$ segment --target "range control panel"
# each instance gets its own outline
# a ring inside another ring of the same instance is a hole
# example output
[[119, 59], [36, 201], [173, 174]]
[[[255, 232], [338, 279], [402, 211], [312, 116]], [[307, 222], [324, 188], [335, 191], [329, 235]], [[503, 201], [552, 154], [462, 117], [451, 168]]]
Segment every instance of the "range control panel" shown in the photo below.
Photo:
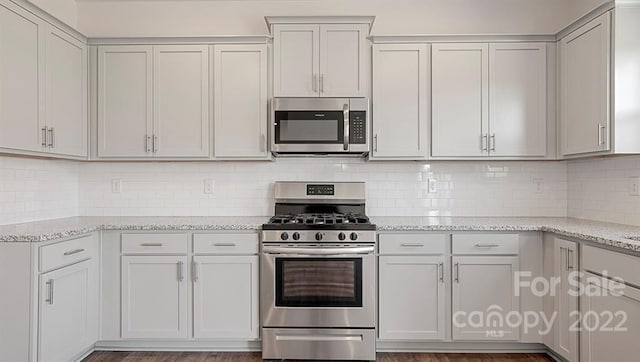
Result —
[[350, 111], [350, 125], [349, 144], [366, 144], [366, 111]]
[[307, 195], [316, 196], [333, 196], [335, 193], [335, 189], [334, 185], [328, 184], [321, 184], [323, 185], [315, 184], [308, 184], [307, 187]]

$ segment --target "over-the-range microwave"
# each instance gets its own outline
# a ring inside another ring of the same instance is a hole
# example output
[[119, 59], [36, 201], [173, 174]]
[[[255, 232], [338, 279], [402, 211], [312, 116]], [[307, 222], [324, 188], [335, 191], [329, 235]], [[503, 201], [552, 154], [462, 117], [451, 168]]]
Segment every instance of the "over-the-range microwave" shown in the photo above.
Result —
[[271, 151], [276, 155], [335, 154], [346, 154], [363, 155], [369, 153], [369, 131], [368, 127], [369, 103], [368, 98], [274, 98], [272, 102], [272, 114]]

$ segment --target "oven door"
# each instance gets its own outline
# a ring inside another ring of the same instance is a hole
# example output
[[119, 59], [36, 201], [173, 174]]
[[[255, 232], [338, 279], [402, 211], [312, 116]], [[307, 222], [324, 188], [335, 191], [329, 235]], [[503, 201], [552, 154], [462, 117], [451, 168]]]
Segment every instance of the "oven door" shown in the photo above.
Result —
[[261, 302], [264, 327], [334, 327], [371, 328], [375, 327], [375, 258], [373, 245], [355, 245], [351, 246], [337, 245], [315, 246], [263, 245], [262, 264]]
[[274, 109], [272, 151], [277, 152], [324, 152], [333, 153], [349, 151], [349, 99], [321, 99], [299, 98], [276, 98], [274, 102]]

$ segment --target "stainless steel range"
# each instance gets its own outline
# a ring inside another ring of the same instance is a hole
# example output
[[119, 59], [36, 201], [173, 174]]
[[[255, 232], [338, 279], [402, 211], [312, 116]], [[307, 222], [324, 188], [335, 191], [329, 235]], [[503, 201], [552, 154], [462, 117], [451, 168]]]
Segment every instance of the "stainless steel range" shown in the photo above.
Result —
[[375, 243], [376, 237], [375, 227], [365, 215], [365, 184], [357, 182], [313, 183], [308, 182], [277, 182], [275, 215], [263, 228], [262, 236], [261, 311], [263, 322], [263, 359], [274, 359], [371, 360], [375, 360], [376, 275]]

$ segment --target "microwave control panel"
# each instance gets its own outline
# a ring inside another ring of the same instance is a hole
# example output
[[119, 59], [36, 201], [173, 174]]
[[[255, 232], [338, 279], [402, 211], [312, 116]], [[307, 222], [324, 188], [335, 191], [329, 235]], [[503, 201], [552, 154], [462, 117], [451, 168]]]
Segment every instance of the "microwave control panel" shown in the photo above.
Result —
[[350, 111], [350, 125], [349, 144], [366, 144], [366, 111]]

